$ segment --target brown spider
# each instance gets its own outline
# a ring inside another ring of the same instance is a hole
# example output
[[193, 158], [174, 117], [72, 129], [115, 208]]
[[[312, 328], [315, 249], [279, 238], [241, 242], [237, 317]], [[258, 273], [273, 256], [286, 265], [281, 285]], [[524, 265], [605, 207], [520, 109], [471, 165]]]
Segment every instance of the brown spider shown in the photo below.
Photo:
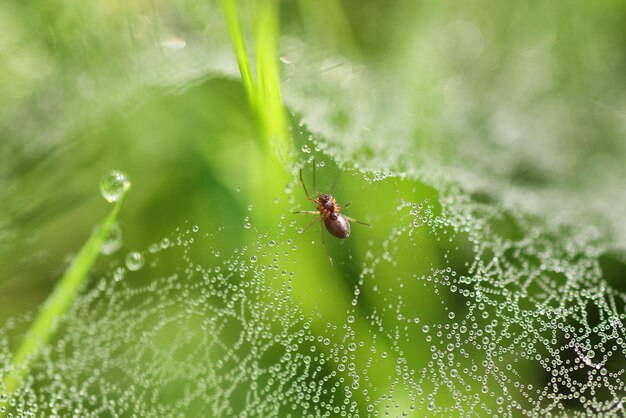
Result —
[[319, 216], [309, 223], [302, 232], [308, 230], [313, 224], [319, 220], [320, 230], [322, 241], [329, 259], [332, 265], [332, 260], [328, 251], [326, 244], [322, 226], [322, 220], [329, 233], [337, 238], [344, 239], [349, 237], [351, 231], [350, 222], [353, 222], [368, 226], [370, 225], [339, 213], [343, 209], [347, 208], [350, 204], [342, 205], [337, 204], [335, 198], [330, 194], [319, 194], [316, 189], [315, 170], [315, 160], [313, 163], [313, 182], [315, 198], [310, 196], [305, 185], [302, 174], [302, 168], [299, 172], [299, 178], [307, 199], [317, 205], [317, 211], [297, 211], [293, 214], [307, 214]]

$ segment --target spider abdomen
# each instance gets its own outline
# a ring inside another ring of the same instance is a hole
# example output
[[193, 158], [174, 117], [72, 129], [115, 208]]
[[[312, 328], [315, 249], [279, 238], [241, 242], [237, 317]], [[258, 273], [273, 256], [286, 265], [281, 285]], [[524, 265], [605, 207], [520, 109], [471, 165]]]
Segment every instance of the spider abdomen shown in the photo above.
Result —
[[325, 226], [329, 233], [338, 238], [349, 238], [351, 230], [350, 228], [350, 224], [344, 216], [339, 213], [332, 213], [327, 216], [324, 219]]

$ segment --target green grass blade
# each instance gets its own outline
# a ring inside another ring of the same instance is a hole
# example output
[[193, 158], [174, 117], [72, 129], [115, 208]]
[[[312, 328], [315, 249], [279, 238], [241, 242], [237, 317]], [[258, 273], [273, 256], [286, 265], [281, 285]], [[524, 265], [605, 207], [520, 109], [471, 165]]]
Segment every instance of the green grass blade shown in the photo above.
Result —
[[240, 12], [237, 0], [220, 0], [233, 47], [238, 63], [243, 83], [252, 109], [257, 119], [261, 133], [262, 142], [267, 151], [271, 151], [283, 162], [288, 161], [290, 156], [291, 144], [288, 133], [285, 111], [280, 90], [280, 74], [278, 62], [278, 38], [280, 29], [279, 12], [279, 2], [275, 0], [261, 0], [251, 5], [253, 11], [254, 29], [254, 41], [256, 64], [256, 84], [252, 75], [249, 57], [245, 48], [244, 35], [239, 16]]
[[234, 50], [242, 78], [243, 84], [245, 89], [252, 109], [256, 109], [256, 96], [253, 76], [245, 45], [244, 37], [239, 15], [237, 0], [220, 0], [226, 23]]
[[284, 107], [281, 94], [280, 81], [278, 42], [280, 29], [279, 12], [279, 4], [277, 0], [260, 0], [256, 5], [254, 38], [256, 55], [258, 112], [263, 133], [265, 138], [273, 147], [279, 158], [286, 159], [289, 153], [290, 145]]
[[[103, 243], [110, 229], [116, 220], [125, 199], [125, 193], [116, 203], [109, 214], [93, 232], [48, 298], [37, 315], [23, 341], [13, 356], [13, 373], [3, 378], [4, 394], [9, 395], [19, 388], [24, 378], [29, 372], [30, 362], [38, 356], [42, 348], [54, 334], [58, 321], [69, 308], [83, 284], [99, 254]], [[6, 417], [6, 413], [0, 413], [0, 417]]]

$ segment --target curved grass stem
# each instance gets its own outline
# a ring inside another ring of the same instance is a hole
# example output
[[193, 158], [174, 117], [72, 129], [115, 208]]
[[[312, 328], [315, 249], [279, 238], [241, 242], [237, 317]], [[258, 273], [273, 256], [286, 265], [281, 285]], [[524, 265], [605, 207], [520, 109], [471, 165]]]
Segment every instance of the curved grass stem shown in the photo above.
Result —
[[[99, 254], [104, 241], [119, 213], [125, 199], [125, 194], [115, 204], [108, 216], [96, 227], [48, 298], [43, 305], [13, 357], [12, 361], [11, 374], [7, 374], [3, 380], [3, 393], [9, 396], [21, 386], [25, 377], [29, 374], [32, 361], [36, 359], [44, 346], [53, 335], [61, 318], [70, 307], [81, 288]], [[4, 418], [7, 412], [0, 412], [0, 417]]]

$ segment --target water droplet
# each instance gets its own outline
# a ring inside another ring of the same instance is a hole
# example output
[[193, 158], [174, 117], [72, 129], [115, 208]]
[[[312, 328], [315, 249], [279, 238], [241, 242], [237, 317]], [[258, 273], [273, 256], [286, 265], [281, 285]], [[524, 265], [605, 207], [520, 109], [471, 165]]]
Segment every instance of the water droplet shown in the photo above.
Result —
[[198, 225], [194, 225], [192, 228], [193, 233], [194, 232], [198, 232], [199, 231], [199, 227]]
[[142, 268], [144, 264], [144, 260], [142, 255], [138, 252], [134, 251], [128, 254], [125, 261], [127, 268], [132, 271], [136, 271]]
[[307, 145], [305, 144], [301, 147], [302, 151], [302, 152], [306, 153], [310, 153], [311, 151], [310, 147]]
[[118, 250], [122, 246], [123, 242], [123, 237], [121, 228], [117, 222], [114, 222], [111, 226], [106, 235], [103, 242], [100, 250], [102, 254], [107, 255], [112, 254]]
[[452, 320], [453, 319], [455, 318], [455, 313], [453, 312], [449, 312], [448, 314], [448, 318]]
[[116, 170], [112, 170], [103, 176], [100, 182], [100, 191], [103, 197], [109, 202], [115, 202], [119, 200], [130, 187], [130, 182], [127, 177], [123, 172]]
[[250, 260], [252, 263], [256, 263], [258, 258], [256, 257], [258, 256], [252, 256], [251, 255]]
[[113, 275], [113, 279], [116, 281], [122, 281], [125, 276], [126, 271], [123, 267], [119, 266], [118, 267], [114, 269]]

